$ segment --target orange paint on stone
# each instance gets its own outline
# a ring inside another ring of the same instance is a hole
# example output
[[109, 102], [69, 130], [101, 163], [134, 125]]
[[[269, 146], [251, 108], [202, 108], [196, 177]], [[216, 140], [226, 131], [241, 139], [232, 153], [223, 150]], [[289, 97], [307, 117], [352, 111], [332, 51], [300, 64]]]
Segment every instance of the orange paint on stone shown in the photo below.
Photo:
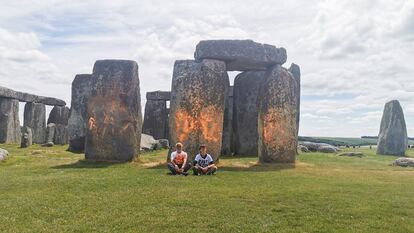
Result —
[[263, 121], [263, 141], [267, 148], [273, 151], [280, 151], [284, 149], [284, 148], [288, 148], [295, 145], [291, 143], [295, 141], [295, 129], [292, 125], [292, 122], [289, 122], [289, 117], [283, 115], [283, 109], [271, 109], [262, 117]]
[[204, 108], [200, 116], [199, 123], [200, 121], [201, 128], [201, 132], [203, 137], [206, 142], [216, 143], [220, 141], [221, 141], [223, 116], [216, 115], [221, 112], [214, 106], [209, 106], [205, 108]]
[[175, 117], [175, 122], [176, 126], [175, 130], [176, 136], [179, 142], [183, 142], [187, 140], [188, 136], [191, 132], [195, 131], [196, 129], [195, 119], [186, 111], [182, 109], [178, 110], [177, 110], [174, 117]]

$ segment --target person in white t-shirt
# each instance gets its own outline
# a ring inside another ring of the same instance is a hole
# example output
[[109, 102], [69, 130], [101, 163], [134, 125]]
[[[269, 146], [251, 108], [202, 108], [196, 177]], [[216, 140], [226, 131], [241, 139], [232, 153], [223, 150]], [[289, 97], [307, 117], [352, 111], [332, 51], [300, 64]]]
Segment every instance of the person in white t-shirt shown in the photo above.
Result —
[[170, 161], [167, 166], [168, 166], [169, 171], [170, 169], [172, 175], [178, 175], [176, 174], [184, 175], [188, 175], [187, 171], [191, 168], [191, 164], [187, 163], [187, 157], [188, 159], [187, 153], [182, 150], [183, 146], [179, 141], [176, 145], [176, 151], [172, 152], [170, 156]]
[[217, 171], [217, 167], [215, 166], [214, 161], [211, 155], [207, 154], [207, 150], [206, 145], [202, 144], [204, 145], [200, 145], [199, 150], [199, 154], [196, 155], [194, 162], [193, 171], [194, 175], [212, 175]]

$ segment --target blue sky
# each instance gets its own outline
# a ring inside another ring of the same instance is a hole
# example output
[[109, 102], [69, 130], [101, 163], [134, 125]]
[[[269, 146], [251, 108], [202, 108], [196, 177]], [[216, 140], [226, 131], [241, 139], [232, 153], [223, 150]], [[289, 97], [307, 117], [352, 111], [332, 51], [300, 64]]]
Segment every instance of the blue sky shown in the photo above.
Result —
[[[109, 1], [74, 0], [10, 1], [0, 0], [0, 85], [15, 89], [64, 99], [70, 104], [70, 86], [75, 74], [91, 72], [95, 60], [109, 58], [132, 59], [139, 63], [142, 99], [144, 105], [146, 91], [170, 89], [174, 61], [178, 59], [192, 59], [195, 46], [201, 39], [249, 39], [286, 48], [288, 52], [287, 68], [293, 61], [301, 66], [302, 76], [301, 135], [328, 136], [356, 136], [377, 134], [384, 104], [391, 99], [400, 99], [405, 114], [409, 135], [414, 135], [414, 26], [414, 1], [405, 0], [387, 1], [341, 1], [337, 0], [323, 1], [302, 0], [298, 1], [181, 1], [135, 1], [131, 0]], [[234, 78], [234, 71], [230, 76]]]

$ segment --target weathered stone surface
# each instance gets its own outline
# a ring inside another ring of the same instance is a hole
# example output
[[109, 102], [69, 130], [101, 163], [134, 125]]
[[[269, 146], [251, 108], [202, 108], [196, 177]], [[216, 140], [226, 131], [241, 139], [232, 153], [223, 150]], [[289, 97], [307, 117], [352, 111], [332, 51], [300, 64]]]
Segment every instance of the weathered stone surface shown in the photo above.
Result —
[[299, 145], [305, 146], [309, 151], [314, 152], [320, 152], [320, 150], [319, 148], [325, 147], [330, 147], [334, 148], [335, 151], [339, 151], [338, 150], [335, 146], [325, 143], [318, 143], [312, 142], [302, 141], [298, 143], [300, 144]]
[[50, 124], [47, 124], [46, 133], [46, 143], [52, 142], [53, 144], [54, 139], [56, 124], [52, 123], [48, 123]]
[[166, 100], [149, 100], [147, 99], [145, 107], [145, 111], [142, 132], [146, 134], [150, 135], [157, 139], [167, 138], [168, 116], [166, 104]]
[[391, 155], [404, 156], [407, 148], [408, 142], [406, 125], [404, 116], [403, 111], [400, 104], [398, 100], [393, 100], [385, 104], [384, 110], [381, 122], [377, 148], [377, 154], [386, 155]]
[[259, 159], [261, 162], [276, 163], [280, 162], [285, 163], [295, 162], [297, 146], [297, 128], [296, 124], [297, 108], [297, 82], [287, 70], [279, 65], [276, 65], [267, 71], [264, 80], [261, 84], [259, 91], [259, 104], [258, 127], [259, 140], [258, 145]]
[[338, 156], [342, 156], [353, 157], [362, 157], [363, 155], [363, 153], [361, 152], [344, 152], [339, 154], [338, 155]]
[[0, 86], [0, 97], [2, 97], [16, 99], [22, 102], [32, 102], [41, 103], [46, 105], [59, 106], [65, 106], [66, 102], [62, 100], [54, 98], [49, 97], [39, 96], [27, 93], [15, 91], [11, 89], [3, 87]]
[[54, 143], [52, 142], [47, 142], [43, 144], [40, 145], [43, 147], [53, 147], [54, 145]]
[[233, 132], [233, 86], [229, 86], [228, 93], [226, 97], [226, 101], [224, 114], [223, 125], [223, 130], [222, 143], [221, 154], [224, 155], [231, 155], [234, 150], [233, 147], [234, 147], [233, 138], [234, 137]]
[[159, 141], [155, 140], [153, 136], [146, 134], [141, 134], [141, 150], [146, 151], [148, 151], [155, 150], [157, 146], [158, 142]]
[[88, 74], [80, 74], [75, 76], [75, 78], [72, 83], [71, 106], [68, 122], [68, 131], [69, 147], [69, 151], [75, 152], [79, 153], [84, 151], [85, 139], [86, 132], [87, 112], [87, 103], [91, 94], [92, 86], [92, 75]]
[[138, 65], [135, 61], [121, 60], [100, 60], [95, 62], [92, 77], [92, 91], [87, 106], [87, 125], [85, 149], [85, 158], [90, 160], [123, 161], [130, 161], [139, 155], [142, 124], [142, 119], [138, 70]]
[[414, 158], [399, 158], [397, 159], [393, 162], [394, 167], [395, 166], [408, 167], [414, 167]]
[[301, 75], [300, 68], [297, 64], [293, 63], [292, 63], [289, 69], [289, 71], [292, 75], [296, 81], [298, 86], [296, 95], [298, 99], [297, 110], [297, 116], [296, 120], [297, 124], [297, 135], [299, 130], [300, 114], [300, 108], [301, 84]]
[[229, 79], [225, 67], [225, 63], [221, 61], [205, 59], [201, 62], [197, 62], [190, 60], [179, 60], [175, 62], [173, 75], [170, 108], [170, 127], [171, 145], [175, 145], [178, 141], [184, 144], [184, 149], [192, 160], [198, 152], [198, 148], [200, 144], [206, 144], [208, 152], [216, 161], [219, 157], [221, 149], [224, 112], [225, 104], [225, 97], [229, 83]]
[[302, 145], [298, 145], [298, 151], [300, 151], [306, 153], [310, 152], [310, 151], [307, 147]]
[[20, 125], [18, 110], [19, 110], [19, 104], [18, 100], [6, 98], [0, 98], [0, 143], [20, 143], [21, 138]]
[[235, 154], [240, 155], [258, 155], [258, 111], [259, 113], [258, 104], [258, 100], [260, 85], [264, 81], [266, 72], [264, 71], [247, 71], [237, 75], [234, 81], [234, 104], [233, 123], [235, 142]]
[[319, 152], [326, 153], [336, 153], [337, 151], [336, 147], [330, 146], [320, 146], [317, 151]]
[[29, 126], [32, 130], [33, 139], [33, 143], [41, 144], [45, 142], [46, 140], [46, 112], [45, 105], [41, 103], [27, 103], [25, 104], [24, 113], [24, 126]]
[[146, 95], [146, 99], [149, 100], [160, 100], [169, 101], [171, 98], [171, 92], [169, 91], [155, 91], [151, 92], [147, 92]]
[[7, 158], [9, 154], [7, 150], [0, 148], [0, 161], [7, 159]]
[[21, 140], [21, 148], [26, 148], [32, 145], [32, 131], [30, 127], [24, 126], [22, 128], [21, 126], [21, 131], [22, 135]]
[[169, 148], [169, 140], [167, 139], [159, 139], [158, 141], [162, 148], [167, 149]]
[[67, 125], [60, 124], [56, 124], [55, 127], [54, 137], [53, 140], [54, 144], [59, 145], [64, 145], [68, 144], [69, 140], [68, 139], [68, 129]]
[[70, 110], [68, 107], [64, 106], [54, 106], [49, 115], [49, 117], [47, 123], [47, 124], [51, 123], [67, 125], [68, 123], [68, 121]]
[[277, 64], [282, 64], [286, 62], [287, 56], [285, 48], [277, 48], [272, 45], [257, 43], [251, 40], [205, 40], [199, 42], [196, 47], [196, 50], [194, 56], [197, 61], [204, 59], [214, 59], [224, 61], [226, 62], [226, 69], [230, 71], [239, 70], [239, 71], [258, 70], [264, 70], [268, 67]]

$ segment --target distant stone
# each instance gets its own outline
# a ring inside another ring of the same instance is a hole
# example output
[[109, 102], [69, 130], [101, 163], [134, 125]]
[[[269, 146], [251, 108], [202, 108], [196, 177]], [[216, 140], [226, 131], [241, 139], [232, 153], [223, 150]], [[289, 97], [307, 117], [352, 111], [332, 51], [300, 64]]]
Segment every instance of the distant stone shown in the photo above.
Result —
[[201, 62], [189, 60], [179, 60], [175, 62], [173, 74], [170, 108], [170, 121], [169, 121], [171, 141], [171, 145], [175, 145], [178, 141], [184, 144], [184, 149], [192, 160], [198, 152], [199, 144], [206, 144], [208, 153], [211, 154], [214, 160], [218, 159], [220, 155], [222, 143], [222, 137], [224, 113], [226, 96], [228, 92], [229, 80], [224, 61], [205, 59]]
[[25, 104], [24, 113], [24, 126], [28, 126], [32, 129], [33, 143], [40, 144], [44, 143], [46, 140], [46, 112], [45, 105], [41, 103], [27, 103]]
[[296, 119], [297, 125], [297, 134], [299, 131], [300, 113], [300, 106], [301, 80], [301, 75], [300, 68], [297, 64], [293, 63], [292, 63], [289, 69], [289, 71], [295, 79], [298, 85], [297, 92], [296, 94], [298, 103], [297, 108], [297, 115]]
[[69, 151], [79, 153], [84, 152], [86, 130], [87, 114], [86, 109], [87, 103], [90, 97], [92, 88], [92, 75], [88, 74], [77, 74], [75, 78], [72, 83], [71, 102], [71, 107], [68, 122], [68, 133], [69, 147]]
[[138, 73], [138, 65], [135, 61], [123, 60], [99, 60], [95, 62], [92, 77], [92, 91], [87, 104], [87, 124], [85, 150], [85, 159], [90, 160], [117, 161], [130, 161], [139, 156], [142, 124], [142, 120], [140, 90], [140, 83]]
[[393, 162], [394, 167], [395, 166], [408, 167], [414, 167], [414, 158], [399, 158], [397, 159]]
[[246, 71], [237, 75], [234, 81], [234, 107], [233, 119], [234, 141], [234, 151], [236, 155], [257, 155], [258, 151], [258, 116], [259, 112], [258, 103], [260, 85], [264, 81], [266, 73], [265, 71]]
[[171, 146], [169, 144], [169, 140], [167, 139], [158, 139], [158, 143], [160, 144], [163, 149], [167, 149]]
[[53, 140], [54, 144], [59, 145], [64, 145], [68, 144], [69, 140], [68, 139], [68, 129], [67, 125], [60, 124], [56, 124], [55, 127], [55, 131]]
[[298, 145], [298, 150], [305, 153], [311, 152], [310, 151], [307, 147], [302, 145]]
[[199, 42], [196, 47], [196, 50], [194, 56], [197, 61], [205, 59], [211, 59], [220, 60], [226, 62], [226, 69], [229, 71], [265, 70], [266, 68], [276, 64], [282, 64], [286, 62], [287, 56], [285, 48], [278, 48], [272, 45], [257, 43], [251, 40], [205, 40]]
[[46, 133], [46, 142], [52, 142], [53, 144], [54, 139], [56, 124], [52, 123], [48, 123], [50, 124], [47, 124]]
[[145, 111], [143, 125], [142, 132], [146, 134], [151, 135], [156, 139], [167, 138], [168, 116], [166, 102], [165, 100], [147, 100], [145, 106]]
[[43, 147], [53, 147], [54, 145], [54, 143], [52, 142], [48, 142], [40, 145]]
[[8, 155], [9, 154], [7, 150], [3, 149], [0, 148], [0, 161], [7, 159]]
[[160, 100], [169, 101], [171, 98], [171, 92], [169, 91], [155, 91], [151, 92], [147, 92], [146, 95], [146, 99], [149, 100]]
[[327, 146], [322, 146], [318, 147], [317, 151], [319, 152], [326, 153], [335, 153], [337, 152], [337, 148], [333, 146], [329, 146], [331, 145]]
[[31, 146], [32, 144], [32, 131], [30, 127], [24, 126], [22, 127], [21, 128], [22, 137], [21, 140], [21, 148], [26, 148]]
[[[301, 145], [307, 147], [309, 151], [314, 152], [320, 151], [319, 150], [319, 148], [322, 147], [331, 147], [336, 151], [338, 151], [337, 147], [334, 146], [326, 143], [318, 143], [312, 142], [302, 141], [298, 143]], [[327, 150], [329, 150], [328, 148]]]
[[49, 97], [39, 96], [27, 93], [15, 91], [11, 89], [3, 87], [0, 86], [0, 97], [15, 99], [22, 102], [32, 102], [41, 103], [46, 105], [57, 106], [65, 106], [66, 102], [62, 100], [54, 98]]
[[259, 103], [258, 128], [258, 147], [259, 161], [267, 163], [291, 163], [295, 161], [297, 150], [297, 127], [296, 123], [297, 109], [297, 82], [287, 70], [279, 65], [275, 65], [266, 72], [265, 78], [260, 87], [258, 103]]
[[0, 143], [14, 143], [18, 144], [21, 140], [21, 136], [19, 116], [19, 104], [18, 100], [14, 99], [4, 98], [0, 98]]
[[231, 155], [234, 149], [233, 140], [234, 142], [233, 125], [233, 86], [229, 86], [228, 91], [228, 93], [226, 97], [225, 109], [224, 113], [223, 126], [222, 144], [221, 153], [223, 155]]
[[54, 106], [49, 115], [49, 117], [47, 123], [47, 124], [52, 123], [66, 125], [68, 124], [68, 121], [70, 110], [68, 107], [64, 106]]
[[355, 157], [362, 157], [363, 155], [363, 153], [361, 152], [344, 152], [339, 154], [338, 155], [338, 156], [342, 156]]
[[398, 100], [393, 100], [385, 104], [384, 110], [381, 122], [377, 148], [377, 154], [385, 155], [389, 155], [404, 156], [407, 148], [408, 143], [407, 130], [404, 116], [403, 111], [400, 104]]
[[155, 138], [150, 135], [144, 134], [141, 134], [141, 150], [146, 151], [151, 151], [156, 149], [158, 142], [158, 141], [154, 139]]

